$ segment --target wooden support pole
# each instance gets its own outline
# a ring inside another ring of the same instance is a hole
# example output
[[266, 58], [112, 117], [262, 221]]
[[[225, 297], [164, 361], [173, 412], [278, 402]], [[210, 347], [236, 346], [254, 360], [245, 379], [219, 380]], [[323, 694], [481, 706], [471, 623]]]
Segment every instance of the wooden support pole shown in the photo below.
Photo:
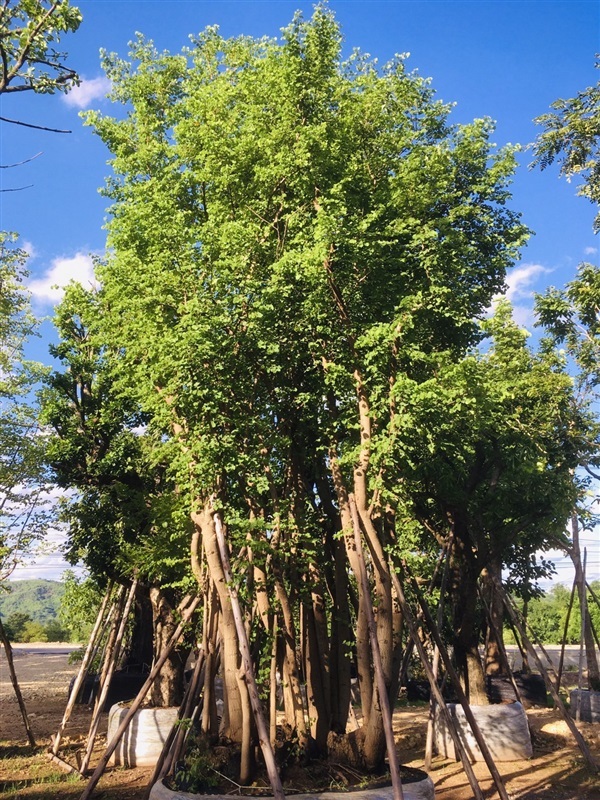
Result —
[[107, 649], [107, 669], [101, 682], [99, 694], [96, 699], [88, 734], [86, 751], [81, 764], [80, 770], [81, 774], [85, 775], [89, 765], [100, 721], [100, 717], [106, 701], [114, 673], [120, 654], [122, 644], [131, 607], [138, 584], [136, 577], [131, 584], [124, 607], [120, 612], [120, 619], [115, 620], [118, 626], [112, 648]]
[[362, 589], [365, 600], [365, 607], [377, 689], [381, 706], [389, 765], [392, 782], [394, 800], [403, 800], [403, 792], [393, 730], [392, 717], [377, 635], [377, 630], [370, 598], [370, 593], [363, 550], [358, 512], [353, 494], [349, 494], [348, 498], [352, 521], [357, 558]]
[[37, 745], [31, 727], [23, 697], [19, 686], [14, 664], [12, 653], [12, 647], [0, 619], [0, 636], [5, 652], [11, 681], [19, 707], [25, 728], [28, 741], [31, 747], [35, 748]]
[[275, 746], [276, 736], [277, 710], [277, 650], [278, 628], [278, 622], [277, 613], [272, 614], [272, 625], [271, 629], [272, 641], [270, 671], [269, 719], [269, 735], [272, 746]]
[[78, 695], [89, 669], [92, 660], [95, 653], [96, 643], [101, 630], [104, 624], [107, 608], [112, 592], [112, 581], [108, 586], [101, 604], [97, 618], [90, 636], [88, 644], [76, 678], [72, 688], [62, 720], [58, 730], [54, 738], [52, 747], [50, 752], [54, 755], [58, 754], [61, 738], [70, 717]]
[[581, 591], [580, 595], [583, 599], [580, 611], [581, 620], [580, 639], [580, 645], [578, 667], [578, 682], [577, 687], [575, 717], [577, 722], [581, 722], [581, 692], [583, 688], [583, 669], [587, 615], [587, 602], [585, 586], [586, 581], [587, 553], [587, 548], [584, 548], [581, 578]]
[[270, 740], [255, 680], [249, 645], [236, 587], [233, 583], [227, 547], [219, 514], [215, 513], [213, 518], [215, 525], [216, 534], [224, 575], [229, 595], [237, 633], [244, 675], [255, 721], [260, 745], [275, 800], [286, 800]]
[[[452, 534], [444, 548], [444, 566], [440, 590], [440, 599], [437, 611], [437, 625], [439, 631], [442, 627], [446, 590], [449, 573], [450, 563], [453, 541]], [[433, 737], [434, 719], [436, 703], [436, 693], [432, 690], [427, 728], [424, 765], [426, 770], [429, 771], [431, 767], [433, 751]], [[432, 666], [433, 676], [437, 687], [437, 682], [440, 656], [439, 649], [436, 644], [434, 651], [433, 668]], [[423, 614], [420, 610], [418, 614]]]
[[189, 733], [189, 727], [180, 724], [185, 720], [191, 720], [193, 713], [198, 706], [200, 692], [202, 691], [205, 673], [205, 661], [203, 653], [199, 653], [196, 661], [192, 678], [189, 684], [178, 715], [178, 722], [173, 728], [175, 736], [172, 748], [165, 753], [164, 761], [159, 773], [159, 779], [171, 773], [183, 750], [185, 742]]
[[548, 690], [551, 694], [558, 709], [567, 725], [571, 731], [578, 745], [581, 752], [592, 770], [596, 773], [600, 768], [593, 756], [582, 735], [576, 726], [573, 720], [568, 713], [547, 671], [544, 667], [533, 645], [529, 639], [518, 617], [515, 609], [510, 599], [501, 584], [495, 578], [498, 591], [500, 592], [505, 606], [515, 626], [519, 631], [523, 642], [526, 646], [529, 653], [535, 662], [546, 683]]
[[[470, 727], [502, 800], [510, 800], [502, 779], [483, 736], [476, 721], [457, 674], [451, 661], [447, 650], [443, 642], [419, 587], [415, 579], [411, 575], [411, 584], [422, 610], [429, 630], [439, 650], [447, 672]], [[403, 563], [404, 573], [408, 574], [408, 567]]]
[[188, 594], [178, 608], [181, 614], [181, 620], [168, 642], [163, 648], [147, 679], [126, 713], [112, 739], [108, 744], [104, 753], [82, 794], [79, 800], [89, 800], [98, 782], [102, 776], [111, 757], [117, 747], [135, 714], [143, 702], [148, 692], [166, 660], [179, 641], [184, 629], [200, 602], [200, 597], [191, 598]]
[[573, 584], [566, 616], [561, 645], [561, 649], [555, 687], [557, 692], [559, 692], [561, 683], [563, 670], [566, 644], [566, 641], [568, 633], [568, 627], [574, 602], [575, 593], [577, 588], [577, 578], [575, 578]]
[[[450, 714], [438, 685], [434, 670], [429, 663], [425, 649], [419, 637], [416, 621], [407, 602], [399, 580], [396, 574], [392, 570], [392, 581], [410, 633], [411, 638], [414, 643], [430, 683], [432, 694], [440, 709], [462, 763], [473, 792], [475, 800], [483, 800], [483, 795], [467, 753], [457, 731], [455, 721]], [[436, 653], [440, 653], [440, 649], [436, 647]]]
[[[203, 687], [205, 675], [206, 658], [203, 651], [199, 651], [197, 657], [192, 678], [187, 687], [179, 709], [177, 721], [172, 727], [166, 739], [144, 796], [144, 800], [148, 799], [154, 784], [166, 776], [179, 758], [182, 746], [189, 731], [180, 724], [184, 720], [190, 720], [199, 703], [199, 695]], [[180, 745], [174, 740], [183, 733]]]

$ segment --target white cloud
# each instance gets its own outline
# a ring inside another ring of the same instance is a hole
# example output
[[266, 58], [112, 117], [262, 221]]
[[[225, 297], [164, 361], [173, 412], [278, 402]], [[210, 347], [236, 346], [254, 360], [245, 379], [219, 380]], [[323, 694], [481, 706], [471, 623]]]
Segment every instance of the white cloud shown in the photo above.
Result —
[[533, 294], [532, 288], [540, 276], [550, 273], [551, 270], [539, 264], [524, 264], [512, 270], [508, 275], [506, 282], [508, 287], [505, 296], [513, 304], [520, 299], [531, 298]]
[[533, 304], [533, 287], [540, 277], [553, 271], [539, 264], [529, 264], [525, 263], [513, 269], [507, 276], [506, 280], [507, 288], [505, 294], [494, 296], [491, 306], [488, 310], [488, 314], [492, 314], [498, 301], [504, 297], [511, 302], [513, 309], [513, 318], [518, 325], [530, 330], [534, 323]]
[[82, 253], [78, 253], [72, 258], [57, 258], [52, 261], [52, 265], [41, 278], [34, 279], [29, 282], [29, 289], [33, 297], [41, 302], [55, 304], [62, 299], [64, 292], [64, 287], [72, 281], [76, 281], [86, 288], [94, 287], [98, 285], [94, 275], [93, 262], [89, 255]]
[[36, 258], [37, 252], [33, 244], [29, 240], [24, 240], [21, 245], [21, 249], [26, 252], [30, 259]]
[[584, 250], [584, 254], [587, 255], [593, 255], [597, 253], [598, 253], [598, 248], [592, 247], [586, 247]]
[[63, 102], [72, 107], [82, 109], [89, 107], [92, 102], [104, 98], [111, 88], [111, 82], [104, 75], [93, 79], [82, 79], [81, 84], [75, 87], [67, 94], [62, 96]]

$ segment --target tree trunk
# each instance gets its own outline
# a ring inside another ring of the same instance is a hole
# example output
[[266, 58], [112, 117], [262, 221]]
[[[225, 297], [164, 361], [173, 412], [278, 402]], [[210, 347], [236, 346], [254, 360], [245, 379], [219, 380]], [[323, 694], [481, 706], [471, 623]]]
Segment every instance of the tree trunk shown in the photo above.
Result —
[[331, 730], [339, 734], [345, 733], [347, 725], [351, 696], [351, 680], [350, 661], [347, 650], [352, 636], [350, 621], [348, 594], [348, 580], [347, 563], [344, 544], [337, 536], [331, 544], [333, 550], [334, 580], [332, 588], [333, 604], [331, 615], [331, 674], [333, 678], [330, 683], [331, 689]]
[[[159, 707], [180, 706], [184, 692], [184, 677], [186, 661], [190, 651], [190, 647], [182, 644], [172, 650], [151, 689], [150, 698], [152, 705]], [[149, 593], [153, 612], [154, 642], [155, 654], [160, 653], [171, 638], [178, 624], [175, 612], [176, 605], [172, 592], [152, 586]]]
[[501, 563], [496, 560], [491, 560], [487, 568], [483, 573], [484, 593], [489, 612], [491, 622], [488, 626], [488, 634], [485, 655], [485, 675], [492, 676], [502, 674], [503, 668], [502, 652], [504, 648], [502, 637], [504, 622], [504, 607], [501, 599], [496, 591], [492, 574], [497, 580], [501, 580]]
[[221, 657], [224, 697], [224, 712], [221, 724], [221, 734], [232, 741], [241, 744], [244, 730], [243, 711], [237, 676], [239, 665], [239, 648], [234, 618], [217, 543], [216, 533], [212, 510], [207, 506], [200, 512], [195, 512], [191, 515], [195, 525], [200, 527], [205, 556], [211, 578], [217, 592], [221, 617], [220, 633], [221, 639]]
[[123, 662], [123, 668], [142, 671], [145, 667], [150, 668], [153, 656], [153, 610], [149, 595], [149, 587], [138, 584], [134, 601], [132, 629], [130, 641]]
[[467, 553], [468, 547], [455, 524], [454, 575], [454, 654], [458, 670], [462, 680], [465, 693], [470, 703], [476, 705], [488, 705], [484, 674], [478, 647], [480, 630], [477, 617], [478, 590], [477, 585], [478, 577], [476, 564], [472, 555]]
[[311, 735], [315, 742], [320, 753], [326, 754], [331, 715], [330, 696], [329, 647], [322, 586], [319, 575], [315, 567], [311, 564], [308, 577], [311, 587], [311, 603], [303, 603], [302, 608], [305, 636], [304, 661], [307, 692], [308, 715], [311, 722]]
[[367, 618], [365, 610], [365, 599], [360, 580], [360, 567], [354, 539], [348, 494], [337, 458], [332, 449], [330, 455], [330, 467], [339, 508], [346, 555], [356, 582], [358, 597], [358, 609], [356, 614], [355, 637], [357, 676], [363, 720], [363, 725], [367, 724], [371, 710], [373, 691], [373, 677], [371, 667], [371, 661]]

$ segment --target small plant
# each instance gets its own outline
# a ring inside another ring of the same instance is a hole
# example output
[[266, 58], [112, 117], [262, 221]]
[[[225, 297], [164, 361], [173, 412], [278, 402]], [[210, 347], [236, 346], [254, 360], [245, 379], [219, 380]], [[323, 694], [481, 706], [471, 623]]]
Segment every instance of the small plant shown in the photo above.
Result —
[[199, 734], [190, 744], [182, 761], [176, 767], [173, 783], [178, 790], [196, 793], [210, 793], [219, 784], [218, 776], [215, 770], [216, 765], [214, 756], [206, 739]]

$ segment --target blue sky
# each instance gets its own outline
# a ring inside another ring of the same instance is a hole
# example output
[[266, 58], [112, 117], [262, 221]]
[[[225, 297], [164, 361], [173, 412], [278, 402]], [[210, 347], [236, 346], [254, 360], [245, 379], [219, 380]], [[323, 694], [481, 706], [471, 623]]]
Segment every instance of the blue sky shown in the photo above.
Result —
[[[91, 254], [103, 252], [104, 240], [103, 224], [107, 201], [97, 193], [108, 173], [106, 149], [77, 116], [82, 108], [98, 108], [110, 113], [99, 57], [101, 47], [125, 57], [136, 30], [153, 39], [157, 48], [178, 51], [188, 43], [188, 35], [217, 23], [224, 35], [278, 36], [297, 8], [310, 16], [312, 3], [277, 0], [246, 0], [210, 2], [199, 0], [82, 0], [83, 24], [78, 32], [65, 37], [60, 47], [69, 53], [68, 63], [84, 78], [83, 86], [65, 98], [14, 94], [0, 97], [0, 115], [33, 123], [72, 130], [70, 135], [43, 133], [8, 124], [0, 126], [0, 165], [16, 163], [42, 152], [36, 160], [15, 169], [0, 169], [0, 182], [4, 188], [32, 187], [0, 195], [0, 229], [18, 231], [30, 254], [31, 287], [37, 314], [49, 316], [60, 293], [50, 287], [74, 277], [85, 283], [91, 279]], [[596, 0], [536, 0], [472, 0], [331, 0], [330, 5], [342, 26], [346, 52], [357, 46], [384, 63], [396, 53], [410, 52], [409, 67], [430, 78], [439, 98], [456, 104], [452, 118], [459, 123], [486, 116], [497, 120], [495, 142], [529, 144], [539, 132], [532, 121], [560, 97], [570, 97], [598, 80], [593, 58], [600, 49], [600, 3]], [[509, 277], [509, 293], [521, 323], [531, 325], [532, 292], [569, 281], [582, 259], [597, 264], [599, 243], [592, 233], [593, 205], [576, 195], [576, 186], [558, 178], [556, 168], [530, 171], [531, 151], [519, 155], [520, 168], [514, 182], [512, 207], [522, 213], [524, 221], [535, 233]], [[49, 361], [46, 350], [52, 327], [46, 323], [31, 353], [40, 360]], [[590, 555], [589, 577], [600, 577], [600, 553]], [[38, 567], [40, 576], [57, 577], [46, 560]], [[586, 534], [590, 546], [598, 543], [598, 534]], [[558, 580], [568, 579], [566, 567], [560, 566]], [[33, 577], [32, 568], [18, 577]]]

